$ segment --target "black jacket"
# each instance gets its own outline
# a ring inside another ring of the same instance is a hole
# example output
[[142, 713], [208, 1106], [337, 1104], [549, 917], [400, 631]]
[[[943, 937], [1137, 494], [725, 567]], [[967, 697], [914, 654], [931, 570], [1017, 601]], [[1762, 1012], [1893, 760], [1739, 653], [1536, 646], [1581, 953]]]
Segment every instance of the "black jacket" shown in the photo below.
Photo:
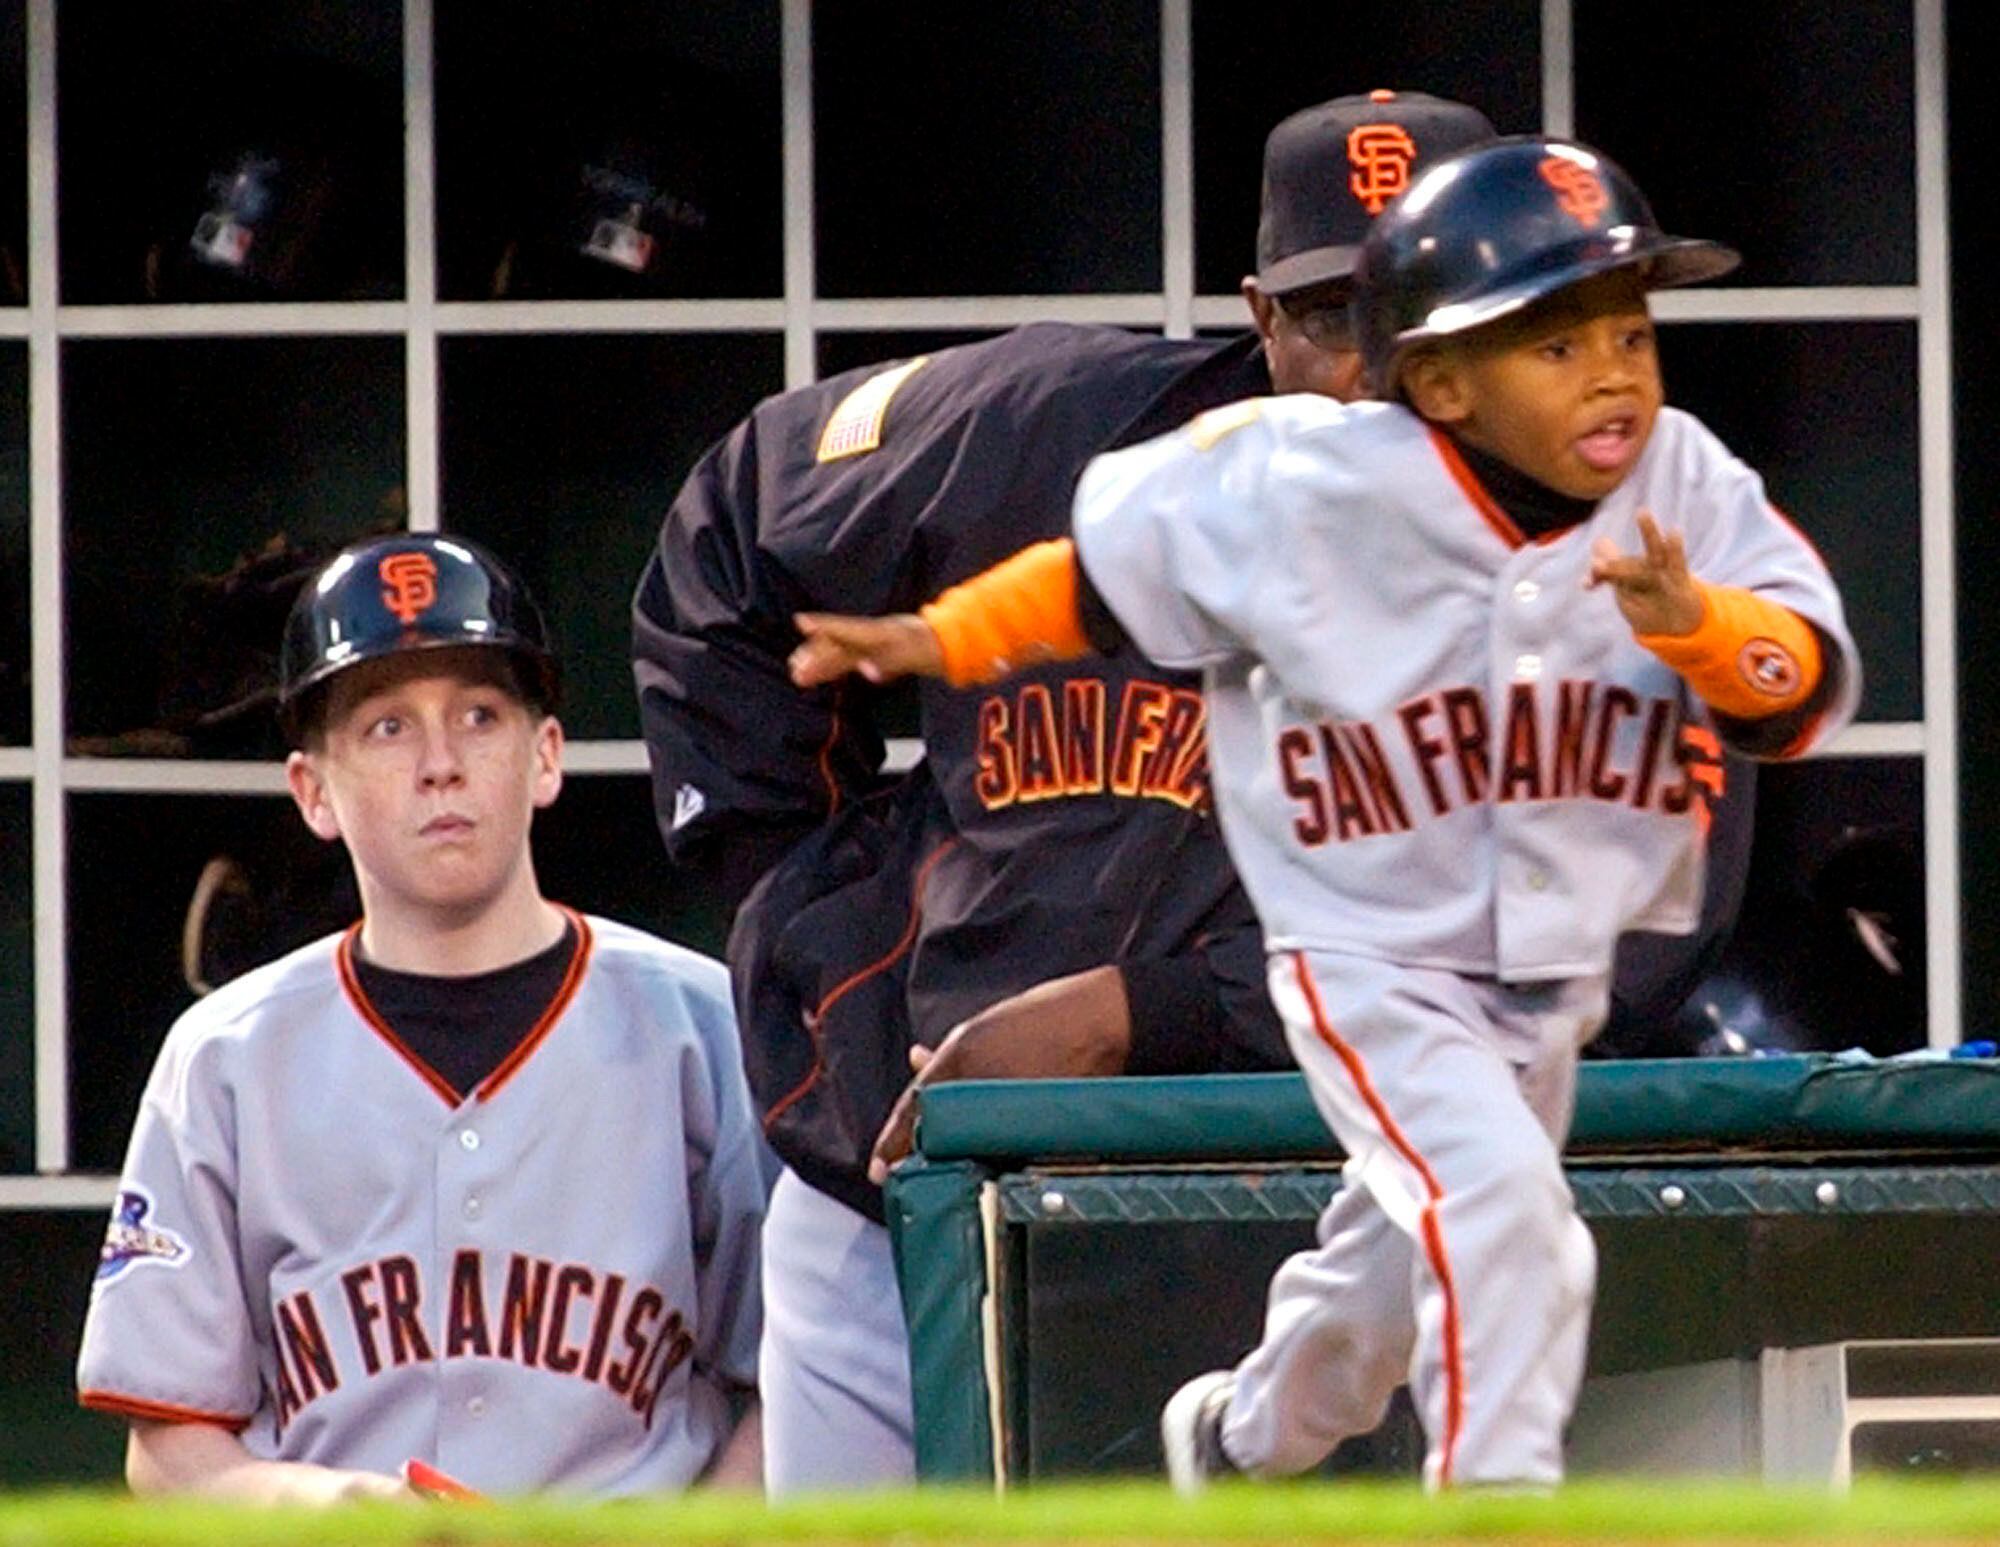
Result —
[[796, 610], [906, 611], [1034, 541], [1068, 534], [1073, 485], [1091, 455], [1173, 428], [1200, 410], [1270, 389], [1254, 339], [1178, 342], [1092, 327], [1039, 323], [935, 355], [900, 379], [875, 422], [868, 411], [893, 366], [861, 369], [769, 399], [695, 466], [670, 511], [635, 599], [635, 668], [661, 832], [679, 870], [741, 904], [729, 948], [749, 1073], [774, 1147], [807, 1181], [879, 1217], [879, 1195], [863, 1175], [873, 1137], [908, 1077], [907, 1047], [935, 1043], [966, 1016], [1039, 982], [1110, 962], [1122, 965], [1133, 1013], [1132, 1073], [1271, 1068], [1290, 1062], [1265, 991], [1262, 938], [1223, 848], [1208, 802], [1200, 681], [1126, 654], [1045, 667], [986, 690], [923, 684], [920, 715], [926, 762], [899, 782], [883, 778], [878, 698], [857, 681], [803, 694], [785, 676]]

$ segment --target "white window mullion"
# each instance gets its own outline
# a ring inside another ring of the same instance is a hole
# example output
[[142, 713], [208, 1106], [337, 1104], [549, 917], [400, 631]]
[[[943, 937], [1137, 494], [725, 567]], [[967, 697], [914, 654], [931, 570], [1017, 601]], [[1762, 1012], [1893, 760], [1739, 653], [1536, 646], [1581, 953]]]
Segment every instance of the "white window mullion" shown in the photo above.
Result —
[[792, 388], [808, 384], [817, 378], [814, 312], [816, 277], [811, 0], [781, 0], [781, 57], [783, 180], [782, 184], [785, 387]]
[[1960, 869], [1958, 809], [1958, 693], [1956, 672], [1953, 417], [1951, 364], [1946, 62], [1942, 0], [1915, 0], [1915, 132], [1917, 208], [1919, 453], [1924, 714], [1924, 808], [1929, 1042], [1941, 1048], [1962, 1041]]
[[414, 531], [435, 531], [439, 528], [440, 482], [435, 241], [435, 158], [433, 21], [431, 0], [404, 0], [405, 219], [405, 289], [407, 316], [405, 340], [406, 486], [409, 528]]
[[1162, 166], [1162, 274], [1166, 335], [1180, 339], [1193, 336], [1193, 305], [1196, 286], [1195, 257], [1196, 252], [1191, 44], [1191, 0], [1160, 0], [1160, 31]]
[[1550, 137], [1572, 138], [1576, 135], [1573, 15], [1572, 0], [1541, 0], [1541, 75], [1543, 132]]
[[69, 1163], [65, 854], [66, 806], [61, 774], [64, 730], [63, 592], [61, 522], [60, 342], [57, 321], [55, 0], [31, 0], [27, 13], [28, 113], [29, 418], [33, 820], [34, 1038], [36, 1167], [41, 1173], [62, 1173]]

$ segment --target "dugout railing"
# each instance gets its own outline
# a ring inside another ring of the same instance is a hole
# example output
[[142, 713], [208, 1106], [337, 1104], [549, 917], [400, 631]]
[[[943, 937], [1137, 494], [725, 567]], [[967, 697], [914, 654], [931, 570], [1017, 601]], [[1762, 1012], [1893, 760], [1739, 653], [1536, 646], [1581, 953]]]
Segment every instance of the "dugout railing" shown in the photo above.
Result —
[[[1802, 1459], [1774, 1402], [1797, 1397], [1802, 1352], [1867, 1344], [1875, 1367], [1905, 1369], [1916, 1414], [1956, 1415], [1956, 1424], [1887, 1437], [1905, 1465], [1977, 1466], [2000, 1432], [2000, 1260], [2000, 1065], [1990, 1059], [1861, 1060], [1814, 1056], [1586, 1064], [1566, 1167], [1601, 1256], [1589, 1376], [1571, 1447], [1601, 1466], [1845, 1475], [1846, 1455]], [[1158, 1468], [1157, 1409], [1183, 1377], [1236, 1359], [1255, 1341], [1271, 1269], [1311, 1238], [1313, 1221], [1340, 1184], [1340, 1156], [1297, 1075], [943, 1084], [923, 1094], [916, 1155], [891, 1177], [888, 1205], [911, 1334], [919, 1476], [927, 1480], [1025, 1479]], [[1422, 1442], [1401, 1407], [1380, 1432], [1336, 1456], [1337, 1468], [1413, 1470]]]

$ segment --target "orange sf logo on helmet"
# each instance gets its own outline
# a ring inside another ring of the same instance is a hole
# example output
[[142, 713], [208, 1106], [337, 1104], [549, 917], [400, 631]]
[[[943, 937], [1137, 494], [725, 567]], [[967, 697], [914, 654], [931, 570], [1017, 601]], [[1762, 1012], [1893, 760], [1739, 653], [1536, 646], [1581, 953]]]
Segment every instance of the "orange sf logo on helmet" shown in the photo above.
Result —
[[1357, 199], [1373, 216], [1408, 186], [1410, 167], [1418, 152], [1406, 129], [1391, 122], [1357, 125], [1347, 136], [1347, 151], [1352, 168], [1349, 185]]
[[1595, 227], [1609, 205], [1609, 196], [1595, 170], [1565, 157], [1549, 156], [1540, 161], [1538, 169], [1543, 179], [1555, 192], [1558, 205], [1567, 214], [1585, 227]]
[[407, 628], [437, 600], [436, 583], [437, 565], [427, 553], [406, 551], [386, 556], [378, 566], [378, 574], [385, 587], [382, 594], [384, 604]]

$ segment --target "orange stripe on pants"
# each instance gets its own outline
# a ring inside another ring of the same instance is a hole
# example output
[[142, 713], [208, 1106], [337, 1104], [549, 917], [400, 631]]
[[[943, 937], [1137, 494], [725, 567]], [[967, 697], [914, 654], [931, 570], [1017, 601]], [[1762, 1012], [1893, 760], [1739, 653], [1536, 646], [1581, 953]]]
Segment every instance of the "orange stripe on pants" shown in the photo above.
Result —
[[1423, 1250], [1441, 1289], [1444, 1306], [1443, 1330], [1446, 1383], [1445, 1432], [1440, 1444], [1439, 1487], [1451, 1485], [1454, 1456], [1463, 1423], [1465, 1386], [1457, 1293], [1437, 1216], [1445, 1194], [1431, 1167], [1402, 1131], [1377, 1092], [1359, 1053], [1339, 1036], [1330, 1023], [1301, 951], [1293, 953], [1295, 972], [1317, 1036], [1339, 1060], [1390, 1146], [1421, 1177], [1426, 1197], [1420, 1224]]

